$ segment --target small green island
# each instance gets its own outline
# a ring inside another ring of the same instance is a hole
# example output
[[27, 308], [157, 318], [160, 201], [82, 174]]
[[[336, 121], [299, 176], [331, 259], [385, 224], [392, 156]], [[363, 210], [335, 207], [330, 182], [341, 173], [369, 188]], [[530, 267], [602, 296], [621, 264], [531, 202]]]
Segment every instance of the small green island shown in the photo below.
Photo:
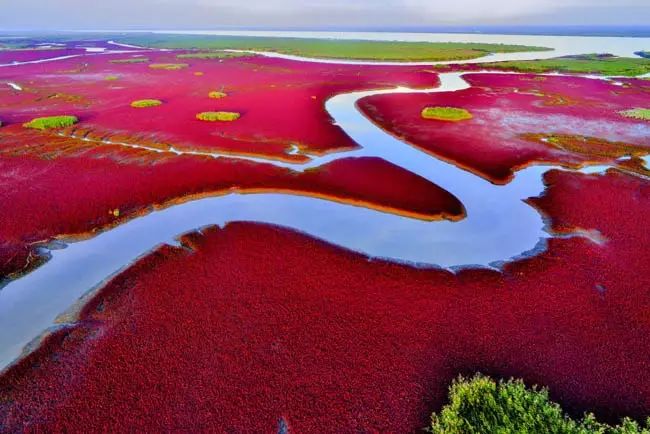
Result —
[[162, 70], [179, 70], [184, 69], [189, 67], [189, 64], [183, 63], [157, 63], [155, 64], [151, 64], [150, 63], [149, 68], [153, 69]]
[[224, 98], [228, 95], [224, 92], [220, 91], [212, 91], [208, 93], [209, 98], [215, 99], [219, 99]]
[[163, 104], [162, 101], [155, 99], [142, 99], [144, 100], [139, 100], [133, 101], [130, 105], [134, 108], [143, 108], [154, 107], [159, 106]]
[[240, 118], [240, 113], [234, 112], [218, 111], [216, 112], [203, 112], [196, 115], [196, 118], [199, 120], [209, 122], [229, 122], [234, 121]]
[[650, 121], [650, 109], [646, 108], [633, 108], [635, 109], [626, 110], [619, 113], [626, 117], [635, 119], [642, 120]]
[[456, 122], [465, 120], [472, 119], [472, 114], [468, 110], [460, 108], [450, 107], [427, 107], [422, 110], [421, 115], [422, 119], [432, 120], [447, 121]]
[[42, 117], [35, 118], [28, 122], [23, 124], [23, 127], [42, 130], [48, 129], [69, 127], [77, 123], [79, 119], [75, 116], [65, 115], [56, 116]]
[[149, 58], [143, 57], [133, 57], [135, 58], [117, 59], [110, 60], [110, 63], [115, 64], [133, 64], [146, 63], [150, 61]]

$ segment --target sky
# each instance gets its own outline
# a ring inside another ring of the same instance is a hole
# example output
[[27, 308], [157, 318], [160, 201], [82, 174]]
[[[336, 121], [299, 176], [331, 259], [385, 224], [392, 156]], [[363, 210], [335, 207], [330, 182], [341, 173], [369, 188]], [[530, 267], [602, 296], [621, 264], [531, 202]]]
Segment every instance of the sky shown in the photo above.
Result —
[[402, 27], [492, 25], [647, 25], [647, 19], [650, 15], [650, 0], [55, 0], [0, 0], [0, 30], [105, 29], [217, 29], [227, 27], [324, 28], [332, 26], [345, 27]]

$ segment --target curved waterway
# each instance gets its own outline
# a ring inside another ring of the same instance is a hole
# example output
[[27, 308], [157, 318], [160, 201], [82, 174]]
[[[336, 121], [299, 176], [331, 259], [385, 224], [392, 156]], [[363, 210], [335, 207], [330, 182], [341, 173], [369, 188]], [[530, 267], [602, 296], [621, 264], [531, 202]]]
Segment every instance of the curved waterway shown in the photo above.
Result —
[[250, 221], [274, 224], [294, 229], [366, 255], [430, 266], [451, 268], [473, 266], [493, 267], [533, 250], [549, 235], [544, 232], [544, 221], [536, 210], [523, 202], [525, 198], [539, 195], [543, 190], [542, 175], [549, 167], [535, 166], [519, 171], [513, 181], [504, 186], [498, 186], [453, 165], [434, 158], [386, 133], [363, 115], [355, 106], [360, 98], [382, 93], [405, 92], [446, 92], [469, 88], [461, 73], [440, 74], [441, 86], [431, 89], [414, 90], [405, 88], [339, 94], [327, 101], [326, 108], [337, 124], [360, 145], [361, 149], [318, 157], [305, 164], [270, 161], [264, 162], [298, 170], [315, 167], [340, 158], [359, 156], [377, 156], [417, 174], [448, 190], [461, 200], [467, 211], [467, 217], [459, 222], [427, 222], [369, 209], [315, 198], [283, 194], [230, 194], [187, 202], [139, 217], [87, 240], [71, 243], [58, 250], [51, 250], [51, 260], [24, 277], [11, 282], [0, 291], [0, 370], [18, 358], [26, 345], [54, 324], [56, 317], [78, 301], [81, 296], [101, 284], [162, 243], [176, 244], [175, 238], [181, 234], [209, 225], [223, 225], [231, 221]]

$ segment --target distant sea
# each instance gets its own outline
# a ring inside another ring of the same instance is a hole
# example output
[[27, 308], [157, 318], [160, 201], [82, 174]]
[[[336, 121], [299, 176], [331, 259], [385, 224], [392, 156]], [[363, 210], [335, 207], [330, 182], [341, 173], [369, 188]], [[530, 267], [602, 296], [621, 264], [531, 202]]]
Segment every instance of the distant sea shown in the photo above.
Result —
[[[263, 31], [296, 32], [345, 32], [410, 33], [449, 34], [517, 35], [544, 36], [584, 36], [607, 37], [635, 37], [650, 38], [650, 25], [619, 26], [589, 25], [558, 26], [540, 25], [476, 25], [474, 26], [327, 26], [312, 27], [292, 26], [288, 27], [250, 26], [245, 27], [239, 26], [217, 26], [211, 29], [164, 28], [170, 32], [185, 31], [199, 31], [204, 30], [228, 32], [233, 31], [241, 32], [246, 31], [258, 32]], [[153, 29], [138, 28], [132, 28], [92, 30], [82, 30], [86, 32], [127, 32], [132, 31], [145, 32]], [[39, 32], [35, 29], [15, 30], [11, 33]], [[9, 31], [0, 31], [0, 33], [10, 33]], [[64, 29], [55, 32], [66, 32]]]
[[320, 31], [343, 32], [379, 32], [402, 33], [436, 33], [469, 34], [514, 35], [539, 35], [562, 36], [641, 37], [650, 37], [650, 25], [628, 26], [563, 26], [517, 25], [515, 26], [407, 26], [385, 27], [311, 27], [307, 28], [297, 27], [288, 28], [258, 27], [220, 27], [220, 30], [284, 31]]

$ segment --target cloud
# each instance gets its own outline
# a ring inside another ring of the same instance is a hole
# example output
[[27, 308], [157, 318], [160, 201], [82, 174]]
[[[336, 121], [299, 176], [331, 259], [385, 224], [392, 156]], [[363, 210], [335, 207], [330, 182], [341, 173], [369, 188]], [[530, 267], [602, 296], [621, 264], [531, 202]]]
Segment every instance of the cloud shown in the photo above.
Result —
[[618, 0], [614, 6], [610, 0], [454, 0], [450, 1], [422, 0], [217, 0], [60, 0], [3, 0], [8, 2], [0, 15], [0, 28], [61, 29], [157, 28], [184, 29], [216, 28], [226, 26], [322, 27], [333, 26], [430, 26], [450, 24], [469, 25], [494, 24], [644, 24], [641, 17], [650, 15], [650, 2], [646, 0]]

